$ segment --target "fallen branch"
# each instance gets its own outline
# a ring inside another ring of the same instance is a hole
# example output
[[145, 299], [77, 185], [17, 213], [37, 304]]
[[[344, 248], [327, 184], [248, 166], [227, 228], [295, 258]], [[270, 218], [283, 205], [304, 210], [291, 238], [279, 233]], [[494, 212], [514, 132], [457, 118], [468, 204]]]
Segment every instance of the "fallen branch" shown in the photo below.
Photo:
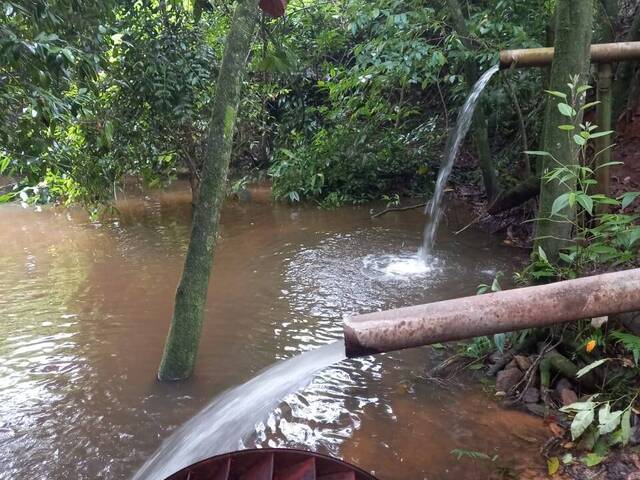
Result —
[[491, 216], [485, 215], [484, 214], [477, 217], [467, 225], [461, 229], [455, 232], [454, 231], [454, 235], [457, 235], [463, 232], [473, 225], [479, 222], [489, 218]]
[[428, 204], [426, 203], [420, 203], [422, 204], [410, 205], [412, 206], [398, 207], [390, 207], [377, 213], [371, 215], [371, 218], [377, 218], [383, 215], [391, 212], [400, 211], [406, 211], [424, 207]]

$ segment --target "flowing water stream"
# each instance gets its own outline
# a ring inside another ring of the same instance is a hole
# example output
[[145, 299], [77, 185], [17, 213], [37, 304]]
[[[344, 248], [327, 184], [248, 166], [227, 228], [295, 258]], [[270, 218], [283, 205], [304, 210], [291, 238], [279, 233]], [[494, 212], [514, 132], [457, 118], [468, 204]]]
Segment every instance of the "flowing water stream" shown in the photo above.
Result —
[[496, 65], [484, 73], [476, 83], [458, 115], [456, 126], [448, 138], [443, 160], [437, 179], [433, 196], [424, 212], [428, 217], [424, 233], [423, 244], [420, 250], [420, 255], [426, 264], [432, 253], [436, 235], [442, 215], [442, 205], [445, 189], [455, 161], [459, 153], [462, 144], [468, 132], [482, 93], [493, 76], [498, 72], [500, 67]]
[[[498, 465], [519, 472], [538, 460], [537, 447], [545, 436], [541, 421], [524, 414], [500, 409], [476, 382], [462, 376], [458, 382], [443, 384], [427, 381], [424, 373], [446, 357], [438, 348], [426, 348], [343, 361], [340, 345], [342, 315], [427, 302], [473, 294], [478, 283], [488, 283], [498, 270], [510, 272], [518, 255], [487, 235], [470, 229], [455, 237], [447, 232], [466, 224], [470, 218], [457, 218], [458, 209], [448, 214], [449, 226], [439, 232], [441, 243], [428, 267], [414, 262], [421, 239], [421, 212], [392, 213], [372, 222], [368, 208], [348, 208], [326, 211], [311, 207], [286, 207], [263, 202], [228, 203], [223, 211], [221, 238], [216, 255], [196, 373], [190, 381], [176, 384], [157, 383], [155, 375], [168, 326], [188, 238], [191, 199], [184, 185], [170, 191], [131, 196], [118, 202], [119, 215], [103, 222], [91, 221], [81, 209], [47, 208], [37, 211], [17, 205], [0, 205], [0, 478], [4, 480], [30, 478], [53, 480], [130, 479], [169, 437], [168, 447], [181, 449], [181, 457], [168, 462], [162, 474], [195, 458], [236, 447], [245, 430], [243, 446], [304, 448], [340, 457], [375, 472], [380, 479], [486, 479]], [[498, 462], [457, 461], [450, 453], [455, 448], [498, 454]], [[239, 404], [226, 403], [231, 395]]]
[[340, 361], [345, 359], [344, 346], [341, 342], [334, 342], [325, 346], [298, 355], [288, 360], [284, 360], [265, 370], [247, 382], [220, 395], [205, 408], [174, 433], [135, 475], [133, 479], [163, 479], [180, 470], [199, 461], [215, 455], [231, 452], [240, 449], [246, 436], [254, 432], [257, 424], [263, 421], [282, 399], [310, 383], [314, 374]]

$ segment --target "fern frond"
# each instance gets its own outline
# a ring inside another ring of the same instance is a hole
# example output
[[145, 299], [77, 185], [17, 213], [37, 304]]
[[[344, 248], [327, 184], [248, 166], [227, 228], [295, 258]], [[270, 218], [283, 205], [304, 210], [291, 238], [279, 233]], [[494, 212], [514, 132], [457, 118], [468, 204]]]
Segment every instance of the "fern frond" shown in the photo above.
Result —
[[618, 344], [620, 344], [633, 355], [635, 365], [638, 365], [640, 358], [640, 336], [632, 335], [634, 334], [619, 331], [615, 331], [610, 334], [612, 338], [616, 339]]

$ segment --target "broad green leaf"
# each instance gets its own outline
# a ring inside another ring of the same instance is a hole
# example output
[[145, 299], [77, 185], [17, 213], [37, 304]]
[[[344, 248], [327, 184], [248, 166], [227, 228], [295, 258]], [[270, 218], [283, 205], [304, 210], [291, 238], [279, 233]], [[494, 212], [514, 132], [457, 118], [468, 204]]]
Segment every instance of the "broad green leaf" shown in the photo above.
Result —
[[577, 145], [582, 146], [586, 145], [587, 141], [587, 140], [580, 135], [574, 135], [573, 140], [574, 138], [574, 141]]
[[639, 239], [640, 241], [640, 228], [636, 228], [627, 233], [625, 240], [628, 247], [629, 248], [631, 248]]
[[573, 455], [570, 453], [566, 453], [562, 458], [562, 463], [566, 465], [569, 464], [571, 464], [573, 461]]
[[558, 471], [560, 466], [560, 462], [559, 458], [554, 456], [555, 457], [552, 457], [547, 460], [548, 474], [551, 475], [555, 475]]
[[552, 205], [551, 212], [551, 216], [557, 215], [560, 212], [569, 204], [569, 194], [565, 193], [556, 198]]
[[578, 411], [571, 424], [571, 429], [572, 439], [575, 440], [581, 436], [587, 429], [590, 426], [594, 419], [594, 412], [593, 408], [588, 410], [584, 410]]
[[560, 408], [560, 412], [561, 411], [565, 413], [585, 411], [590, 410], [594, 410], [596, 406], [595, 402], [589, 400], [582, 402], [576, 402], [567, 406]]
[[621, 417], [623, 413], [622, 411], [617, 411], [611, 412], [609, 403], [607, 403], [601, 407], [598, 413], [598, 423], [599, 421], [598, 431], [600, 435], [605, 435], [612, 432], [617, 428], [620, 423]]
[[575, 253], [571, 254], [570, 255], [565, 253], [559, 252], [559, 256], [561, 260], [568, 264], [572, 264], [574, 260], [576, 254]]
[[621, 206], [623, 209], [628, 207], [639, 195], [640, 197], [640, 192], [628, 192], [618, 198], [622, 199], [621, 200]]
[[593, 214], [593, 201], [590, 196], [587, 195], [583, 193], [584, 194], [579, 194], [577, 197], [577, 201], [588, 214], [591, 215]]
[[506, 334], [502, 333], [500, 333], [494, 335], [494, 342], [496, 346], [500, 353], [503, 353], [506, 341]]
[[559, 103], [558, 105], [558, 109], [562, 115], [571, 118], [573, 118], [577, 113], [571, 106], [565, 103]]
[[583, 85], [579, 87], [578, 86], [577, 93], [579, 94], [584, 93], [584, 92], [589, 90], [593, 88], [592, 86], [588, 85]]
[[605, 457], [598, 455], [594, 453], [590, 453], [581, 459], [584, 465], [588, 467], [592, 467], [597, 465], [601, 463], [605, 458]]
[[575, 130], [575, 125], [565, 124], [557, 127], [561, 130], [567, 131], [571, 131]]
[[609, 358], [604, 358], [606, 359], [601, 359], [594, 362], [590, 364], [579, 370], [576, 374], [576, 378], [580, 378], [588, 373], [592, 370], [596, 368], [610, 360]]

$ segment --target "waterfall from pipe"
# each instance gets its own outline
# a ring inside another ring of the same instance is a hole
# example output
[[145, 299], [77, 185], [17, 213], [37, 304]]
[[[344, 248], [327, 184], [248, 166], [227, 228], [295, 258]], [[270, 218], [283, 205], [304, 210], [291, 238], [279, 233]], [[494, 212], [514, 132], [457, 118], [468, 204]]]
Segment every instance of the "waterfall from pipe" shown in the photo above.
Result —
[[241, 442], [254, 431], [257, 424], [267, 418], [268, 414], [288, 395], [297, 391], [311, 382], [314, 374], [345, 359], [344, 345], [342, 341], [329, 344], [317, 349], [300, 354], [290, 359], [278, 362], [243, 384], [226, 391], [217, 397], [195, 416], [172, 434], [145, 463], [134, 476], [132, 480], [159, 480], [164, 479], [182, 469], [209, 457], [237, 450], [242, 446]]
[[433, 197], [425, 209], [425, 213], [428, 217], [425, 227], [423, 241], [419, 255], [426, 263], [433, 250], [436, 235], [442, 215], [442, 204], [445, 188], [456, 158], [460, 150], [462, 143], [468, 132], [481, 95], [490, 80], [500, 68], [496, 65], [484, 73], [476, 83], [459, 113], [456, 125], [448, 139], [444, 157], [438, 176]]

